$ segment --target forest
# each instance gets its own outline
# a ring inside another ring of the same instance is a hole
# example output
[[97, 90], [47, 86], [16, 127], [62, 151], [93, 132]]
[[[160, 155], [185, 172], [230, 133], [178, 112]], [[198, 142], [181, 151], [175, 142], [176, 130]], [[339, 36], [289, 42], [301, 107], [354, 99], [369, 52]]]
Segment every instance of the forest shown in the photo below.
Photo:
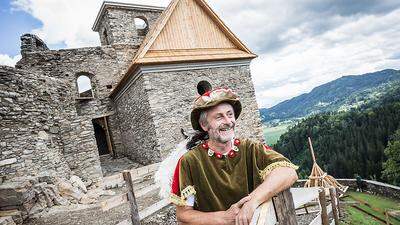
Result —
[[337, 178], [353, 178], [357, 174], [366, 179], [371, 179], [391, 183], [396, 185], [400, 185], [400, 89], [400, 83], [395, 83], [389, 87], [390, 89], [385, 94], [375, 101], [370, 102], [357, 109], [353, 109], [346, 112], [334, 112], [317, 114], [306, 118], [292, 127], [285, 133], [280, 138], [274, 146], [275, 149], [285, 155], [300, 167], [298, 172], [300, 177], [304, 178], [308, 177], [312, 166], [312, 162], [307, 140], [307, 137], [311, 137], [318, 164], [329, 174]]

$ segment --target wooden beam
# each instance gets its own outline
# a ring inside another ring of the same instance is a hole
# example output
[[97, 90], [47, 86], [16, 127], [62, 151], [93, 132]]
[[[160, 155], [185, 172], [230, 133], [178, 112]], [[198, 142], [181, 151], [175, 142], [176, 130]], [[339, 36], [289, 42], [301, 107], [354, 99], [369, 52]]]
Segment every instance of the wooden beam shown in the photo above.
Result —
[[110, 154], [114, 156], [114, 153], [111, 141], [111, 139], [109, 131], [108, 122], [107, 117], [103, 117], [105, 126], [106, 134], [107, 143], [108, 149], [110, 153]]
[[309, 148], [310, 148], [311, 153], [314, 165], [315, 163], [316, 165], [316, 160], [313, 147], [312, 142], [310, 137], [308, 137]]
[[338, 198], [335, 196], [337, 196], [336, 191], [334, 187], [330, 187], [329, 190], [331, 200], [333, 215], [334, 223], [335, 225], [339, 225], [339, 221], [338, 208]]
[[278, 194], [277, 196], [273, 197], [273, 202], [275, 207], [277, 218], [279, 224], [292, 225], [297, 225], [298, 223], [297, 222], [295, 209], [294, 204], [293, 197], [289, 189], [287, 189]]
[[336, 188], [336, 192], [337, 206], [338, 214], [339, 218], [342, 217], [342, 213], [340, 207], [340, 194], [341, 196], [340, 189], [338, 188]]
[[328, 225], [329, 223], [327, 208], [326, 203], [327, 203], [326, 201], [325, 190], [323, 189], [321, 189], [319, 193], [319, 199], [321, 207], [321, 213], [322, 225]]
[[103, 212], [106, 211], [107, 211], [118, 206], [127, 202], [128, 200], [127, 193], [126, 193], [119, 195], [108, 199], [100, 203], [101, 208]]
[[138, 209], [134, 193], [133, 185], [133, 181], [131, 176], [131, 172], [129, 171], [125, 171], [124, 170], [123, 175], [126, 185], [128, 191], [127, 196], [128, 194], [128, 198], [131, 214], [132, 225], [140, 225], [140, 219], [138, 211]]

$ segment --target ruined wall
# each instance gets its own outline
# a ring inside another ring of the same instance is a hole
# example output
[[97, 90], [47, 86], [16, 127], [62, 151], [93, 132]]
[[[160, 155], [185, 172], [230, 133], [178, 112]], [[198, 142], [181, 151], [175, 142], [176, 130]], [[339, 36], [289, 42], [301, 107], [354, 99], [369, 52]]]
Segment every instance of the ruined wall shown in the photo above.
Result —
[[[109, 116], [113, 119], [114, 107], [108, 96], [110, 89], [107, 85], [115, 86], [124, 72], [127, 68], [137, 49], [131, 46], [118, 45], [111, 46], [74, 49], [45, 51], [27, 52], [20, 62], [17, 63], [16, 67], [38, 74], [57, 79], [67, 87], [62, 91], [65, 96], [62, 102], [63, 113], [60, 117], [60, 131], [62, 146], [62, 151], [64, 158], [72, 172], [81, 177], [89, 185], [94, 182], [100, 181], [102, 176], [98, 151], [93, 128], [92, 119], [104, 116]], [[83, 100], [79, 100], [76, 79], [81, 73], [90, 76], [94, 95], [94, 99]], [[118, 127], [114, 124], [110, 124], [110, 128], [115, 140], [114, 148], [123, 148], [120, 142]]]
[[144, 164], [148, 164], [160, 161], [160, 155], [156, 147], [157, 143], [155, 129], [153, 122], [154, 114], [151, 113], [147, 91], [146, 88], [151, 86], [144, 83], [146, 82], [142, 75], [137, 77], [137, 78], [122, 96], [114, 101], [115, 103], [118, 115], [118, 120], [121, 133], [122, 142], [124, 143], [125, 149], [122, 154], [137, 162]]
[[148, 25], [148, 30], [152, 28], [162, 11], [154, 10], [145, 10], [125, 9], [116, 7], [112, 7], [105, 10], [103, 17], [100, 22], [99, 29], [100, 40], [102, 45], [119, 44], [129, 44], [137, 46], [141, 44], [146, 33], [138, 31], [136, 27], [134, 22], [134, 18], [138, 17], [147, 21]]
[[0, 134], [1, 138], [0, 147], [0, 174], [3, 180], [7, 180], [15, 177], [28, 175], [35, 176], [42, 172], [50, 170], [56, 171], [59, 176], [68, 176], [71, 172], [64, 160], [60, 128], [62, 121], [61, 115], [63, 110], [62, 103], [66, 98], [66, 93], [69, 87], [68, 85], [55, 78], [50, 78], [39, 74], [28, 72], [5, 66], [0, 66]]

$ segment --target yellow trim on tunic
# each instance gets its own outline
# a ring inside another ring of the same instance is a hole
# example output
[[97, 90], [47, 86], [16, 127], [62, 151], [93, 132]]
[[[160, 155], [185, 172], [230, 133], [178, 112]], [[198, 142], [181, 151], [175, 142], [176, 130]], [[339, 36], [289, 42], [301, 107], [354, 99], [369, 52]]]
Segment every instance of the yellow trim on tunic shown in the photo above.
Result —
[[260, 172], [260, 177], [264, 180], [266, 176], [270, 174], [274, 169], [281, 167], [287, 167], [292, 168], [296, 170], [299, 168], [299, 167], [295, 165], [290, 162], [286, 161], [277, 161], [279, 162], [275, 162], [269, 165], [264, 169], [261, 171]]

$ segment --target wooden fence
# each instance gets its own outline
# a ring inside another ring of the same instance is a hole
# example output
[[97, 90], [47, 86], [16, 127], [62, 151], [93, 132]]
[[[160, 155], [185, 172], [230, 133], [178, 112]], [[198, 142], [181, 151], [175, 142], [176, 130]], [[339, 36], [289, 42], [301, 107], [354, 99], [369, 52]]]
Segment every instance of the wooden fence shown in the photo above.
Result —
[[[296, 213], [296, 209], [305, 208], [307, 211], [307, 203], [318, 203], [320, 209], [317, 215], [309, 225], [338, 225], [340, 213], [339, 206], [339, 193], [333, 188], [328, 189], [310, 188], [291, 188], [280, 193], [271, 200], [261, 205], [255, 212], [251, 224], [254, 225], [274, 225], [278, 224], [283, 225], [297, 225]], [[140, 220], [149, 215], [139, 215], [137, 204], [133, 187], [133, 171], [123, 171], [122, 176], [127, 188], [127, 192], [109, 199], [101, 203], [101, 207], [105, 212], [124, 203], [128, 203], [130, 207], [130, 218], [119, 222], [117, 225], [126, 225], [131, 224], [136, 225], [140, 224]], [[167, 201], [163, 199], [158, 210], [168, 205]], [[328, 216], [332, 211], [333, 219], [330, 224]]]

